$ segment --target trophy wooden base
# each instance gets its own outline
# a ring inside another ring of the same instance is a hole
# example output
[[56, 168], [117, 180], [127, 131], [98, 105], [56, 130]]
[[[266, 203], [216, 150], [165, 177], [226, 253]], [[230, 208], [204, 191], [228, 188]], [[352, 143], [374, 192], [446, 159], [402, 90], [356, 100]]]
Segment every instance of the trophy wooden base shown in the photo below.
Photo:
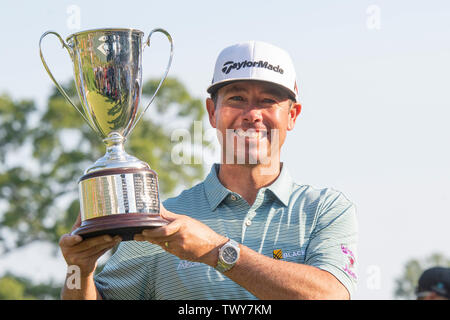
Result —
[[112, 236], [119, 235], [122, 239], [122, 241], [126, 241], [133, 240], [134, 235], [140, 233], [145, 229], [154, 228], [168, 224], [168, 221], [157, 215], [151, 214], [153, 215], [138, 213], [128, 213], [126, 214], [118, 214], [94, 218], [83, 221], [80, 227], [72, 232], [73, 235], [79, 235], [84, 239], [90, 238], [106, 234]]

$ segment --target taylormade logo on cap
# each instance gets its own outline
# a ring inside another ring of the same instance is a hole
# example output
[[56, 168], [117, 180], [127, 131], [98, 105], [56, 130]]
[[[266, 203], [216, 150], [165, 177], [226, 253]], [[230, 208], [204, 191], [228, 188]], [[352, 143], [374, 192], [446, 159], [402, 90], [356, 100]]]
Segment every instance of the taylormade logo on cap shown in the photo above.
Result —
[[251, 61], [243, 60], [245, 61], [235, 63], [234, 61], [228, 61], [224, 63], [222, 70], [223, 73], [228, 74], [232, 69], [241, 70], [239, 69], [244, 68], [248, 67], [249, 68], [254, 67], [265, 68], [269, 70], [272, 70], [281, 74], [284, 72], [282, 68], [278, 65], [274, 67], [274, 66], [267, 61]]
[[292, 97], [296, 100], [298, 94], [295, 69], [288, 53], [282, 49], [268, 43], [257, 41], [249, 41], [227, 47], [221, 51], [216, 61], [212, 82], [206, 92], [213, 93], [221, 87], [235, 81], [254, 80], [269, 82], [284, 88], [290, 93]]

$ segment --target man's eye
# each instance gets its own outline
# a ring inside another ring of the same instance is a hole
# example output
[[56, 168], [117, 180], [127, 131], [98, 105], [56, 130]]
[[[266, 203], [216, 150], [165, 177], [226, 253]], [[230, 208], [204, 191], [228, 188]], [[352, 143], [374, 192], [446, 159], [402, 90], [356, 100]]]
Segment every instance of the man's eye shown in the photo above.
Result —
[[238, 101], [243, 101], [243, 98], [240, 96], [233, 96], [229, 98], [231, 99], [229, 100]]
[[264, 103], [269, 104], [273, 104], [277, 103], [277, 101], [273, 99], [267, 98], [266, 98], [261, 101]]

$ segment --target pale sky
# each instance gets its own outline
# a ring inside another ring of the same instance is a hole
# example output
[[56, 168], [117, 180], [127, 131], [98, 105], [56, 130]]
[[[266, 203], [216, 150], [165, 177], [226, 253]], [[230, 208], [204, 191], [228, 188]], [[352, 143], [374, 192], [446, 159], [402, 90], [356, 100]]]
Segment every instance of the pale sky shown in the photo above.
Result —
[[[175, 42], [174, 60], [169, 75], [179, 78], [196, 97], [205, 98], [217, 55], [223, 47], [245, 40], [262, 40], [281, 47], [290, 53], [296, 68], [303, 110], [285, 145], [282, 158], [296, 181], [319, 188], [331, 187], [343, 192], [357, 207], [360, 232], [359, 253], [359, 285], [355, 299], [391, 299], [395, 278], [401, 274], [404, 263], [411, 258], [425, 258], [436, 251], [450, 257], [449, 235], [450, 213], [450, 152], [448, 147], [450, 110], [450, 5], [448, 1], [384, 1], [378, 0], [320, 1], [140, 1], [3, 1], [0, 8], [0, 93], [6, 92], [15, 99], [32, 98], [43, 106], [53, 86], [40, 61], [37, 41], [46, 30], [55, 30], [64, 38], [77, 31], [105, 27], [126, 27], [139, 29], [147, 33], [158, 26], [170, 32]], [[26, 250], [0, 258], [0, 275], [9, 269], [41, 280], [50, 277], [60, 280], [65, 276], [65, 264], [59, 253], [55, 258], [39, 243]], [[47, 60], [58, 80], [67, 81], [72, 77], [70, 59], [55, 38], [44, 43]], [[144, 80], [162, 73], [167, 58], [168, 46], [162, 35], [144, 56]]]

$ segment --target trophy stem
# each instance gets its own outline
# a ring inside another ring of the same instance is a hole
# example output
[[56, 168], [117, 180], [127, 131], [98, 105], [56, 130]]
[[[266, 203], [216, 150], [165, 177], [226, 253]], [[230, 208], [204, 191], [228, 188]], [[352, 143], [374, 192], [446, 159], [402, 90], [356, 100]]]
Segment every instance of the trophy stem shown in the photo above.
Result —
[[138, 168], [143, 169], [145, 168], [150, 169], [150, 167], [147, 163], [142, 161], [131, 155], [127, 154], [124, 148], [124, 143], [126, 139], [120, 134], [116, 132], [113, 132], [107, 136], [109, 137], [102, 139], [106, 146], [106, 152], [104, 156], [99, 159], [90, 167], [86, 169], [84, 173], [87, 174], [95, 172], [101, 170], [117, 168]]
[[124, 149], [124, 146], [125, 138], [121, 135], [119, 133], [113, 132], [107, 138], [103, 139], [103, 141], [106, 145], [107, 150], [105, 156], [110, 160], [121, 161], [125, 161], [126, 159], [126, 155], [127, 155]]

